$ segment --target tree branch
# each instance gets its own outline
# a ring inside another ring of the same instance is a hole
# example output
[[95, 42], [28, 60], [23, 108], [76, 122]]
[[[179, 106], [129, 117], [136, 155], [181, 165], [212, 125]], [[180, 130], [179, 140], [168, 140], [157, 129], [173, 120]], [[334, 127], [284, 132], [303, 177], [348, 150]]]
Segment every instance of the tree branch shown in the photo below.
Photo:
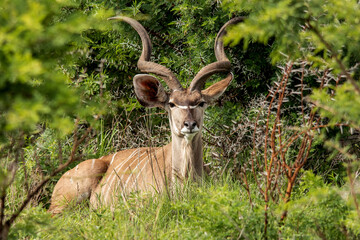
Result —
[[[35, 189], [30, 192], [27, 196], [27, 197], [23, 202], [19, 208], [5, 223], [5, 225], [11, 226], [11, 225], [16, 219], [24, 209], [30, 201], [34, 195], [36, 195], [50, 179], [63, 170], [70, 164], [75, 160], [75, 154], [78, 147], [85, 139], [91, 131], [92, 127], [88, 127], [86, 131], [83, 135], [80, 140], [77, 139], [77, 135], [75, 131], [74, 135], [75, 139], [74, 140], [74, 144], [69, 158], [66, 163], [62, 164], [49, 175], [42, 180], [35, 188]], [[76, 124], [77, 126], [78, 122], [77, 120]]]

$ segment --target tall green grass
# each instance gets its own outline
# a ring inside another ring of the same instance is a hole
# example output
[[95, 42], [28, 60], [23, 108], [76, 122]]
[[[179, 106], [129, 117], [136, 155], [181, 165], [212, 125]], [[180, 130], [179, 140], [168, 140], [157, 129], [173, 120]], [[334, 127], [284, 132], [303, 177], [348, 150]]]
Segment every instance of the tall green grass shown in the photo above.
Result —
[[[169, 194], [163, 193], [153, 195], [144, 192], [131, 194], [125, 203], [121, 198], [113, 210], [105, 206], [97, 210], [92, 209], [85, 203], [68, 210], [59, 216], [51, 217], [42, 206], [27, 209], [11, 230], [10, 239], [263, 239], [264, 217], [263, 200], [257, 196], [252, 196], [253, 206], [250, 206], [246, 191], [237, 183], [226, 177], [218, 180], [205, 179], [203, 183], [190, 183], [175, 189]], [[311, 188], [307, 194], [298, 194], [288, 207], [289, 211], [288, 217], [284, 223], [280, 222], [280, 218], [284, 205], [270, 205], [270, 211], [268, 235], [268, 239], [322, 239], [346, 239], [345, 230], [349, 236], [356, 238], [355, 233], [346, 227], [346, 221], [351, 212], [346, 202], [338, 193], [339, 188], [324, 185]]]

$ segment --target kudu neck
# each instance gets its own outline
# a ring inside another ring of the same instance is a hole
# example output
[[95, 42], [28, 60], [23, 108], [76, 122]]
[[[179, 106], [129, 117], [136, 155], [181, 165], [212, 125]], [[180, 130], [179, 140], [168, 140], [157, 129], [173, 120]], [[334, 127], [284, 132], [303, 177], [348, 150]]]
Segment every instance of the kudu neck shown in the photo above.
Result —
[[196, 179], [202, 176], [203, 172], [203, 158], [202, 139], [202, 135], [199, 131], [192, 139], [184, 137], [180, 137], [173, 133], [172, 134], [172, 170], [173, 180], [178, 180], [182, 181], [187, 178]]

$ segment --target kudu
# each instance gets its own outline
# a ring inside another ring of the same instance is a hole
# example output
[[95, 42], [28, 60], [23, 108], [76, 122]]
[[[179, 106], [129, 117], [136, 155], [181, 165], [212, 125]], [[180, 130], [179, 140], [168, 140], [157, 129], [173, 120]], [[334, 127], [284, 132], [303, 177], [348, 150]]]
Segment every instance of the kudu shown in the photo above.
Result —
[[[138, 62], [138, 67], [141, 72], [155, 74], [164, 80], [170, 89], [170, 93], [166, 92], [161, 84], [154, 76], [146, 74], [138, 74], [133, 79], [134, 88], [138, 100], [144, 107], [159, 107], [165, 109], [168, 113], [172, 137], [172, 142], [165, 146], [154, 148], [149, 147], [125, 150], [96, 159], [85, 160], [62, 176], [54, 188], [49, 211], [54, 214], [59, 213], [71, 202], [79, 202], [90, 198], [90, 205], [96, 208], [100, 204], [111, 205], [114, 201], [130, 192], [139, 190], [160, 191], [177, 181], [181, 182], [186, 178], [197, 179], [203, 175], [203, 162], [202, 133], [204, 113], [206, 107], [223, 93], [232, 80], [231, 65], [225, 54], [222, 39], [226, 32], [225, 28], [229, 25], [239, 22], [243, 18], [235, 18], [229, 21], [222, 27], [217, 35], [214, 48], [217, 61], [204, 67], [198, 72], [188, 88], [184, 89], [177, 78], [168, 68], [150, 61], [151, 51], [151, 41], [144, 27], [134, 19], [122, 16], [117, 16], [110, 19], [124, 21], [132, 26], [141, 37], [142, 45], [142, 53]], [[229, 73], [227, 77], [204, 90], [205, 81], [212, 75], [221, 72]]]

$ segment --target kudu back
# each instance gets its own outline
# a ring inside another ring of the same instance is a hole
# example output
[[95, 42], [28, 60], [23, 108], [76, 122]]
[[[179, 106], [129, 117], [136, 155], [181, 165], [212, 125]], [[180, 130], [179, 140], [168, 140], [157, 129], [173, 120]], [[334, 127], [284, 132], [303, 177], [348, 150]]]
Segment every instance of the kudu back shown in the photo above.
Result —
[[[183, 88], [173, 72], [164, 66], [150, 61], [152, 48], [150, 39], [144, 27], [134, 19], [122, 16], [118, 16], [109, 19], [123, 21], [131, 25], [137, 32], [141, 38], [142, 44], [142, 53], [138, 61], [138, 67], [141, 72], [154, 74], [164, 80], [170, 89], [167, 93], [157, 78], [148, 74], [139, 74], [134, 76], [133, 83], [137, 99], [145, 107], [157, 107], [165, 109], [168, 113], [172, 137], [172, 142], [165, 146], [153, 148], [149, 147], [125, 150], [96, 159], [85, 160], [64, 174], [55, 186], [52, 196], [49, 211], [56, 214], [61, 212], [72, 202], [78, 203], [86, 199], [90, 199], [90, 206], [96, 208], [101, 205], [112, 205], [116, 199], [125, 197], [127, 193], [135, 191], [160, 191], [176, 182], [181, 182], [187, 178], [195, 180], [203, 175], [203, 163], [202, 132], [205, 108], [223, 94], [233, 77], [230, 62], [225, 53], [222, 39], [226, 32], [226, 26], [242, 21], [241, 17], [230, 20], [221, 28], [217, 35], [214, 48], [217, 61], [202, 68], [196, 75], [188, 88]], [[203, 90], [206, 80], [215, 73], [229, 73], [226, 78]]]

